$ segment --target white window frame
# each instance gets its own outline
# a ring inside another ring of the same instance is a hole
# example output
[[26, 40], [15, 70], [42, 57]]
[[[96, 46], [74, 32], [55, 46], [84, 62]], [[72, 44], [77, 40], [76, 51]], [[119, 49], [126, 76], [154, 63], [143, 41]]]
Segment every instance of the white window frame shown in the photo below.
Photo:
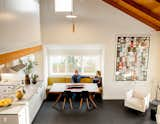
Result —
[[[50, 54], [48, 63], [49, 65], [49, 75], [54, 77], [55, 76], [69, 76], [73, 75], [74, 72], [68, 72], [68, 69], [67, 62], [65, 62], [65, 66], [66, 72], [62, 73], [54, 73], [52, 70], [52, 63], [50, 59], [50, 57], [52, 57], [56, 56], [54, 57], [59, 56], [65, 56], [63, 55], [51, 55]], [[80, 74], [85, 75], [92, 75], [90, 76], [95, 75], [96, 72], [90, 73], [84, 73], [84, 69], [83, 68], [84, 68], [84, 64], [83, 59], [85, 55], [77, 55], [78, 56], [82, 56], [82, 67], [80, 68], [82, 68], [82, 72], [79, 72]], [[102, 59], [101, 61], [102, 56], [101, 55], [90, 55], [93, 56], [97, 57], [98, 56], [99, 58], [99, 70], [101, 70], [102, 66]], [[76, 56], [76, 55], [72, 55], [75, 56]]]

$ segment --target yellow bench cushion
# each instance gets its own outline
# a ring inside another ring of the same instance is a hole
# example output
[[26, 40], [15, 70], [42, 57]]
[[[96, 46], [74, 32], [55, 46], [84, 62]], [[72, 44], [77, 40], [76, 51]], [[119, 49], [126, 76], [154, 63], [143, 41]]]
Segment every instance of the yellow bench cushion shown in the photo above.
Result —
[[64, 82], [68, 83], [71, 83], [73, 81], [71, 80], [73, 79], [69, 78], [64, 79], [67, 80]]
[[93, 83], [93, 80], [90, 78], [81, 78], [80, 83]]
[[48, 85], [52, 85], [54, 83], [65, 83], [66, 82], [66, 78], [60, 77], [49, 77], [48, 80]]
[[[51, 85], [55, 83], [68, 83], [72, 82], [72, 79], [68, 77], [48, 77], [48, 85]], [[90, 78], [82, 78], [80, 81], [80, 83], [91, 83], [94, 81]]]

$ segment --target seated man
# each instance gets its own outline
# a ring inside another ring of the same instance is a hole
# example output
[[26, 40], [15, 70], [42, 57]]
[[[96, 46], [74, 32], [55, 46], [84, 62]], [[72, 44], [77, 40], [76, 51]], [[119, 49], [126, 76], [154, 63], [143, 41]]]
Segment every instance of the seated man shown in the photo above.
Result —
[[83, 78], [88, 78], [90, 76], [83, 76], [79, 74], [78, 70], [75, 70], [75, 72], [73, 76], [72, 77], [72, 82], [75, 83], [80, 83], [80, 79]]
[[[88, 78], [90, 76], [83, 76], [79, 74], [78, 70], [75, 70], [74, 75], [72, 77], [72, 82], [75, 83], [80, 83], [81, 78]], [[77, 96], [77, 94], [75, 93], [72, 94], [72, 99], [74, 99], [75, 100]]]

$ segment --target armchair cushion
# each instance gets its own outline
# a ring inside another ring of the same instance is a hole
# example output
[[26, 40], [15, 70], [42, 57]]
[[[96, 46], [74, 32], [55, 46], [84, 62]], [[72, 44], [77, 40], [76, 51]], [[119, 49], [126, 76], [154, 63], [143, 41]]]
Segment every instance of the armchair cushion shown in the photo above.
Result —
[[143, 108], [143, 100], [141, 99], [137, 99], [139, 98], [132, 97], [128, 102], [129, 104], [135, 107], [141, 108], [142, 106]]

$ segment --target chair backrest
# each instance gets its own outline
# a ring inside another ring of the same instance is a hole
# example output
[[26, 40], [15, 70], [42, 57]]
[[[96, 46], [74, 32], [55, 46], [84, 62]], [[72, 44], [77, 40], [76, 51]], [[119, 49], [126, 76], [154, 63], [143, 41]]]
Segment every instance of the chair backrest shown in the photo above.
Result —
[[71, 97], [72, 97], [72, 92], [70, 91], [64, 91], [63, 96], [68, 98]]
[[134, 89], [133, 92], [133, 97], [139, 98], [142, 99], [149, 93], [147, 93], [138, 89]]
[[89, 96], [89, 92], [87, 91], [82, 91], [81, 93], [81, 97], [84, 98], [88, 98]]

